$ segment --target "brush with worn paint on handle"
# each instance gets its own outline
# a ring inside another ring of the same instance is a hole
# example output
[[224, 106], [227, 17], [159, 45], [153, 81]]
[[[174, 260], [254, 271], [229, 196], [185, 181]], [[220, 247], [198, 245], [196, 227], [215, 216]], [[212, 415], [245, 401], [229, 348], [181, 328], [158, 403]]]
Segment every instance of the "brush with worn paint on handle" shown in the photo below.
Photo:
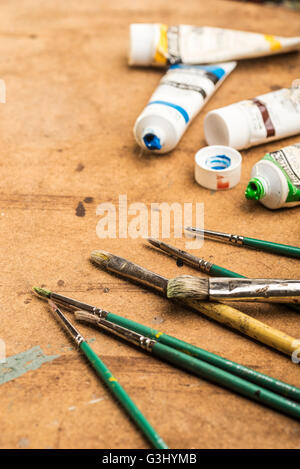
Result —
[[[297, 350], [297, 340], [287, 334], [264, 323], [226, 304], [201, 301], [186, 298], [179, 301], [184, 304], [218, 322], [237, 330], [243, 334], [253, 338], [290, 356]], [[130, 280], [134, 281], [144, 286], [150, 287], [167, 297], [167, 291], [168, 279], [160, 275], [146, 269], [125, 259], [102, 250], [96, 250], [91, 253], [91, 261], [96, 264], [101, 268]]]
[[[176, 259], [180, 259], [186, 264], [192, 267], [209, 275], [212, 275], [218, 277], [243, 278], [248, 278], [243, 275], [227, 269], [216, 264], [212, 263], [208, 261], [203, 258], [200, 258], [183, 250], [177, 248], [159, 240], [152, 238], [148, 238], [148, 242], [155, 247], [156, 247], [170, 256]], [[289, 303], [285, 305], [298, 312], [300, 312], [300, 307], [295, 304]]]
[[283, 302], [281, 303], [290, 302], [300, 303], [300, 280], [270, 279], [255, 279], [237, 278], [233, 279], [225, 277], [211, 278], [202, 278], [194, 276], [184, 275], [168, 280], [167, 293], [168, 298], [189, 298], [197, 300], [220, 301]]

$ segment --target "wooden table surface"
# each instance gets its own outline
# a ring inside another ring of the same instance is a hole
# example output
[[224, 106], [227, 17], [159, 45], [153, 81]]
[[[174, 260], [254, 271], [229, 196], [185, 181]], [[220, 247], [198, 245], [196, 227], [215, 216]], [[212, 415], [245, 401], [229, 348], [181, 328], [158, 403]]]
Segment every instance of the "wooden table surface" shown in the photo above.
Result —
[[[31, 285], [41, 285], [128, 317], [300, 387], [300, 369], [287, 357], [198, 314], [171, 303], [152, 292], [101, 271], [89, 263], [90, 250], [103, 249], [125, 257], [168, 277], [194, 272], [186, 266], [179, 268], [173, 260], [146, 247], [144, 239], [99, 239], [95, 229], [101, 217], [95, 210], [103, 202], [118, 204], [119, 195], [127, 195], [128, 203], [199, 202], [204, 202], [206, 227], [295, 245], [299, 244], [299, 209], [270, 211], [257, 204], [246, 201], [243, 194], [253, 164], [267, 152], [297, 141], [297, 137], [243, 151], [242, 182], [230, 191], [219, 193], [203, 189], [193, 181], [194, 153], [204, 145], [203, 120], [206, 111], [289, 85], [300, 76], [299, 53], [241, 62], [190, 127], [173, 153], [160, 157], [148, 156], [136, 146], [132, 132], [134, 122], [164, 73], [160, 70], [127, 68], [128, 25], [132, 22], [156, 22], [208, 25], [290, 36], [300, 35], [298, 13], [280, 8], [215, 0], [200, 2], [196, 0], [163, 2], [156, 0], [69, 1], [5, 0], [0, 5], [0, 76], [7, 85], [7, 104], [0, 104], [0, 231], [1, 235], [0, 280], [1, 343], [6, 345], [7, 362], [0, 364], [0, 448], [147, 448], [148, 444], [118, 406], [52, 317], [46, 305], [31, 294]], [[299, 422], [165, 364], [142, 352], [84, 325], [79, 325], [81, 330], [171, 448], [300, 448]], [[248, 276], [299, 278], [299, 261], [207, 241], [195, 254]], [[300, 316], [283, 306], [252, 305], [244, 304], [241, 310], [300, 339]], [[171, 243], [184, 248], [185, 239], [170, 239]]]

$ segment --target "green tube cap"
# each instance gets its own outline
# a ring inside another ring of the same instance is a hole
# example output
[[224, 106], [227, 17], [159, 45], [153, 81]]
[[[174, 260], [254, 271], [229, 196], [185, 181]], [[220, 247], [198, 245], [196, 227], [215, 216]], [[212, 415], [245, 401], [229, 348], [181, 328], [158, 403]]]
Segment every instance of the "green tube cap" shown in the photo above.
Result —
[[261, 180], [257, 178], [251, 178], [246, 189], [245, 193], [245, 197], [250, 200], [260, 200], [265, 194], [265, 192], [263, 184]]

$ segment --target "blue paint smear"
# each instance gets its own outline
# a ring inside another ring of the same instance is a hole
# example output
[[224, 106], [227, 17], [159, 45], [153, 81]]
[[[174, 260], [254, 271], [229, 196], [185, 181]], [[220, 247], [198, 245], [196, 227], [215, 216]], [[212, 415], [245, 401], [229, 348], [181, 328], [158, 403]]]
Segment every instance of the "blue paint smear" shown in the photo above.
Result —
[[48, 356], [44, 354], [42, 350], [38, 345], [28, 350], [7, 358], [4, 362], [0, 363], [0, 385], [12, 380], [28, 372], [28, 371], [35, 370], [41, 367], [42, 364], [49, 362], [59, 357], [61, 355], [56, 355]]
[[205, 163], [208, 168], [216, 170], [220, 170], [227, 169], [229, 166], [230, 168], [231, 160], [231, 159], [225, 155], [218, 155], [214, 156], [208, 157]]

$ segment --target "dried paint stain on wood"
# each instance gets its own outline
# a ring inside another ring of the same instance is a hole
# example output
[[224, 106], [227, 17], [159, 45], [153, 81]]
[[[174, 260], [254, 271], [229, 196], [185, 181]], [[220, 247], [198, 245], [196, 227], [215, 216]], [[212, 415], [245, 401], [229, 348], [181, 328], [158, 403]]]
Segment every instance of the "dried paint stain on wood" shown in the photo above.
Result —
[[28, 372], [28, 371], [35, 370], [41, 367], [41, 365], [45, 363], [53, 360], [59, 357], [59, 355], [55, 355], [49, 356], [45, 355], [42, 350], [38, 345], [28, 350], [7, 358], [4, 361], [0, 362], [0, 385], [12, 380]]
[[85, 216], [85, 212], [86, 212], [85, 208], [82, 202], [79, 202], [76, 208], [76, 216], [80, 217], [84, 217]]

